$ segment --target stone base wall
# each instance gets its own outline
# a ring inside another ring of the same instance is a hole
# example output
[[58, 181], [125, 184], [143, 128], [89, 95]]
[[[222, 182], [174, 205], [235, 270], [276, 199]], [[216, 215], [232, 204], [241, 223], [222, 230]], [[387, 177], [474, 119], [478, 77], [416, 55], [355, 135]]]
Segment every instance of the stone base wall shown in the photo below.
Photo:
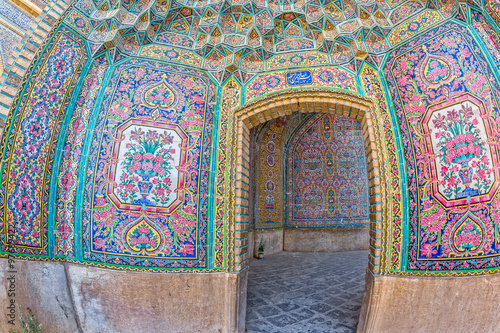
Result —
[[464, 333], [473, 332], [483, 332], [488, 333], [499, 332], [500, 322], [500, 304], [498, 300], [500, 296], [500, 274], [471, 277], [434, 277], [430, 278], [402, 276], [375, 276], [367, 270], [365, 291], [357, 333], [364, 333], [380, 332], [389, 333], [407, 333], [450, 332]]
[[257, 229], [249, 232], [248, 237], [249, 246], [248, 253], [253, 253], [253, 257], [257, 257], [259, 244], [262, 238], [265, 242], [265, 255], [277, 253], [282, 251], [299, 252], [332, 252], [351, 251], [368, 250], [370, 237], [369, 232], [369, 226], [364, 227], [324, 228], [301, 228]]
[[248, 230], [247, 247], [247, 255], [248, 259], [251, 259], [253, 256], [255, 252], [255, 230]]
[[[209, 274], [191, 274], [124, 272], [83, 266], [74, 264], [53, 262], [15, 261], [15, 274], [7, 272], [7, 259], [0, 259], [0, 306], [3, 310], [0, 322], [0, 332], [8, 332], [13, 326], [9, 325], [5, 316], [10, 300], [15, 298], [16, 306], [16, 322], [20, 321], [17, 303], [24, 308], [30, 307], [38, 320], [42, 323], [44, 332], [58, 333], [75, 332], [96, 333], [145, 332], [244, 332], [246, 305], [247, 269], [238, 274], [215, 273]], [[9, 297], [9, 275], [14, 275], [15, 297]]]
[[284, 228], [284, 251], [299, 252], [332, 252], [347, 251], [368, 250], [370, 237], [369, 232], [369, 226], [364, 227], [325, 228]]
[[277, 229], [258, 229], [254, 230], [253, 234], [254, 244], [254, 257], [257, 257], [258, 253], [258, 249], [261, 239], [263, 239], [265, 243], [265, 255], [269, 255], [283, 251], [283, 228]]

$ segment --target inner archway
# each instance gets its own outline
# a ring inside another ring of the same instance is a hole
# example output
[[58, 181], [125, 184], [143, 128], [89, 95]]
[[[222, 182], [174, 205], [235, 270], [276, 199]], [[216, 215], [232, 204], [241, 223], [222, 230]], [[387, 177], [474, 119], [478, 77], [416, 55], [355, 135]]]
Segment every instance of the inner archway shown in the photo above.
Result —
[[[346, 116], [326, 113], [296, 113], [275, 119], [253, 128], [251, 132], [249, 223], [249, 253], [256, 257], [260, 238], [266, 245], [266, 253], [270, 254], [278, 251], [321, 252], [368, 250], [369, 242], [369, 219], [368, 180], [364, 141], [360, 123]], [[255, 240], [252, 252], [252, 235]]]
[[[235, 272], [242, 272], [247, 265], [247, 260], [251, 254], [248, 253], [249, 246], [248, 231], [250, 199], [249, 195], [250, 181], [250, 130], [262, 123], [297, 112], [306, 113], [326, 113], [344, 116], [359, 122], [363, 136], [368, 178], [368, 184], [370, 215], [370, 244], [368, 266], [370, 273], [379, 274], [381, 262], [381, 232], [383, 223], [382, 204], [383, 182], [380, 181], [381, 174], [380, 169], [379, 149], [381, 149], [377, 143], [372, 115], [375, 109], [372, 101], [363, 97], [325, 90], [311, 90], [297, 92], [283, 93], [245, 106], [237, 110], [233, 115], [231, 164], [235, 172], [231, 182], [234, 201], [229, 213], [234, 212], [233, 216], [229, 216], [230, 225], [234, 227], [234, 237], [230, 246], [233, 251], [232, 262]], [[235, 224], [230, 224], [233, 217]], [[239, 316], [245, 316], [241, 312]]]
[[[356, 330], [363, 296], [366, 268], [368, 260], [369, 234], [368, 183], [366, 159], [360, 123], [346, 116], [326, 113], [296, 113], [269, 121], [253, 128], [250, 135], [250, 190], [248, 240], [249, 267], [248, 271], [246, 331], [251, 332], [301, 332], [312, 331], [325, 332], [338, 331], [352, 332]], [[252, 256], [258, 258], [265, 255], [265, 260], [253, 260]]]

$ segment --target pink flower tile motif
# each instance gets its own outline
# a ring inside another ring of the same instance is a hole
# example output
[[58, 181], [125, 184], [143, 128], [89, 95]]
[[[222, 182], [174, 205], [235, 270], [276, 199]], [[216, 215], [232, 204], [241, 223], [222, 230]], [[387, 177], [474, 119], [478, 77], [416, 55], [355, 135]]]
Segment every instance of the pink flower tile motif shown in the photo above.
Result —
[[[17, 130], [6, 132], [6, 139], [4, 143], [6, 149], [3, 178], [6, 183], [4, 187], [6, 197], [0, 199], [7, 206], [0, 221], [0, 243], [4, 251], [22, 254], [46, 256], [49, 252], [49, 234], [48, 227], [50, 203], [48, 199], [50, 188], [49, 183], [52, 175], [53, 157], [56, 147], [53, 140], [60, 134], [62, 118], [66, 114], [65, 102], [70, 91], [74, 90], [75, 77], [86, 58], [86, 53], [82, 50], [83, 45], [68, 34], [60, 32], [55, 34], [53, 40], [49, 41], [50, 49], [38, 63], [36, 72], [31, 73], [24, 86], [26, 93], [19, 99], [18, 110], [10, 115], [17, 119]], [[52, 232], [57, 237], [71, 238], [71, 229], [67, 224]], [[5, 245], [13, 244], [12, 250]]]
[[91, 209], [83, 213], [83, 260], [91, 264], [112, 263], [120, 267], [139, 266], [143, 269], [180, 270], [186, 268], [209, 269], [207, 256], [208, 236], [211, 231], [207, 226], [209, 198], [209, 165], [211, 148], [212, 108], [215, 90], [207, 76], [196, 71], [145, 61], [130, 60], [121, 64], [114, 69], [108, 88], [114, 92], [106, 97], [101, 107], [103, 117], [98, 118], [88, 159], [91, 170], [87, 175], [85, 200]]
[[489, 272], [497, 271], [500, 265], [499, 216], [499, 158], [498, 143], [499, 85], [492, 79], [494, 68], [489, 66], [470, 31], [454, 23], [447, 23], [426, 34], [409, 42], [398, 51], [389, 56], [385, 72], [391, 93], [395, 96], [393, 100], [401, 132], [401, 139], [407, 172], [408, 224], [407, 262], [403, 270], [419, 274], [456, 274], [465, 275], [482, 270]]
[[114, 183], [110, 188], [110, 194], [119, 207], [123, 206], [133, 210], [148, 209], [157, 212], [156, 208], [161, 208], [167, 212], [172, 212], [181, 202], [178, 196], [183, 192], [174, 190], [184, 186], [184, 173], [180, 166], [186, 163], [186, 155], [183, 149], [187, 138], [186, 134], [175, 125], [164, 124], [159, 125], [142, 121], [133, 121], [125, 124], [119, 131], [123, 140], [117, 142], [115, 157], [119, 161], [112, 172]]
[[440, 103], [430, 107], [423, 118], [422, 124], [427, 138], [426, 142], [428, 154], [435, 156], [434, 161], [431, 167], [434, 181], [433, 194], [437, 200], [447, 207], [490, 200], [498, 186], [494, 169], [498, 159], [485, 140], [491, 131], [489, 122], [484, 119], [486, 114], [483, 103], [467, 94], [453, 100]]

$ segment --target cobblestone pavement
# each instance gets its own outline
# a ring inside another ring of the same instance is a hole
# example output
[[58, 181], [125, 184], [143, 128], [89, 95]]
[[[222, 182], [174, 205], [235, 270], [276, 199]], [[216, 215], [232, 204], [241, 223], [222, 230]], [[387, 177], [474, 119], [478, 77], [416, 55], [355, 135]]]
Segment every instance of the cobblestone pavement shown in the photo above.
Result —
[[271, 333], [292, 333], [355, 332], [357, 325], [364, 291], [365, 273], [368, 263], [368, 251], [363, 251], [333, 253], [285, 252], [266, 256], [265, 260], [251, 260], [249, 264], [248, 293], [246, 323], [246, 329], [248, 333], [262, 332]]

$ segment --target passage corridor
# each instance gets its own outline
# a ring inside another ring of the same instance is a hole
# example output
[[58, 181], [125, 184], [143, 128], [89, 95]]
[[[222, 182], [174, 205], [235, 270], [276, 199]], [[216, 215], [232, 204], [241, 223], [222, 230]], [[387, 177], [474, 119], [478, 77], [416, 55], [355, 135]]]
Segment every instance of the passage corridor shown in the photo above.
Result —
[[364, 291], [365, 273], [368, 263], [368, 251], [363, 251], [333, 253], [285, 252], [266, 256], [265, 260], [251, 260], [249, 264], [248, 297], [247, 306], [246, 329], [248, 333], [256, 332], [277, 333], [290, 333], [355, 332], [357, 325]]

